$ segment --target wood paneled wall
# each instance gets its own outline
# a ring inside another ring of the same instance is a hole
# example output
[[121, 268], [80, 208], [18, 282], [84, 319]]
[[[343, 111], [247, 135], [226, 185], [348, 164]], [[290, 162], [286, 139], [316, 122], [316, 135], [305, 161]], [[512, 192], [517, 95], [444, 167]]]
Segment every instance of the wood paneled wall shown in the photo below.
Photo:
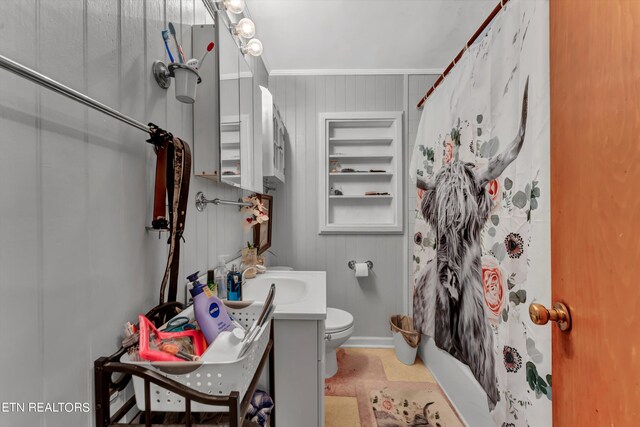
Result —
[[[0, 336], [5, 346], [0, 355], [0, 402], [92, 402], [92, 360], [117, 349], [123, 324], [155, 304], [166, 257], [166, 237], [144, 231], [150, 222], [155, 157], [143, 133], [4, 71], [0, 71], [0, 183]], [[190, 24], [211, 23], [200, 0], [33, 0], [5, 0], [0, 9], [0, 53], [33, 68], [144, 122], [151, 121], [192, 142], [192, 107], [175, 101], [173, 86], [167, 92], [157, 87], [149, 69], [154, 59], [167, 59], [160, 31], [168, 21], [174, 22], [186, 54], [191, 53]], [[235, 253], [245, 241], [238, 209], [210, 206], [205, 213], [198, 213], [190, 203], [180, 276], [215, 265], [217, 253]], [[93, 414], [60, 414], [44, 416], [37, 414], [2, 414], [1, 425], [91, 426]], [[237, 199], [243, 192], [192, 177], [191, 198], [200, 189], [210, 198]], [[262, 66], [259, 73], [262, 84], [266, 84], [266, 72]]]
[[[291, 266], [298, 270], [327, 270], [327, 305], [349, 311], [355, 318], [355, 337], [373, 337], [373, 343], [377, 339], [390, 336], [388, 321], [390, 315], [403, 312], [404, 308], [406, 267], [404, 263], [405, 244], [403, 235], [318, 235], [318, 113], [336, 111], [405, 111], [403, 76], [279, 76], [270, 78], [270, 89], [281, 111], [291, 139], [286, 158], [287, 185], [278, 185], [274, 197], [276, 215], [274, 226], [275, 264]], [[358, 280], [347, 266], [347, 262], [352, 259], [358, 261], [373, 260], [374, 267], [370, 277]]]

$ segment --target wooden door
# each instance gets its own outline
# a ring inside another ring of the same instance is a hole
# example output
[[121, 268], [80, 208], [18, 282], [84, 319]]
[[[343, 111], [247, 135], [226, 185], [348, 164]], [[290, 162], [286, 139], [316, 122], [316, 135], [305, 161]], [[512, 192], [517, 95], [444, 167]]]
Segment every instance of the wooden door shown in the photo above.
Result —
[[551, 156], [552, 213], [551, 220], [552, 246], [552, 298], [567, 304], [572, 315], [573, 327], [569, 333], [562, 333], [553, 325], [553, 427], [596, 426], [640, 426], [640, 50], [640, 0], [550, 0]]

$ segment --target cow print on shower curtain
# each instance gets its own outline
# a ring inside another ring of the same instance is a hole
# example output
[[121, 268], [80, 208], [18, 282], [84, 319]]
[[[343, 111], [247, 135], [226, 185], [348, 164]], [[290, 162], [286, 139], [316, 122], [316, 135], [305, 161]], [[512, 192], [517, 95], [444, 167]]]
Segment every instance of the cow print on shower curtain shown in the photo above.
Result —
[[471, 47], [444, 82], [425, 104], [414, 148], [411, 170], [417, 193], [413, 264], [413, 315], [416, 328], [434, 339], [436, 345], [467, 365], [487, 396], [487, 404], [497, 426], [545, 426], [551, 423], [551, 361], [549, 328], [535, 327], [528, 318], [528, 305], [535, 301], [547, 304], [550, 292], [548, 176], [549, 142], [548, 2], [513, 0], [497, 18], [479, 43]]

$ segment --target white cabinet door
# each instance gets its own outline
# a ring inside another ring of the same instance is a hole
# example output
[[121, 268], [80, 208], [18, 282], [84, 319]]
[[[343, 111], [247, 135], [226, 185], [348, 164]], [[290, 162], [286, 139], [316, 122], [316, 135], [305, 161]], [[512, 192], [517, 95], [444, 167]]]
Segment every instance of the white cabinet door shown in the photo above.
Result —
[[275, 327], [275, 396], [274, 396], [277, 427], [323, 426], [323, 410], [321, 397], [319, 394], [324, 380], [318, 377], [322, 370], [318, 368], [320, 362], [318, 358], [318, 321], [312, 320], [276, 320]]

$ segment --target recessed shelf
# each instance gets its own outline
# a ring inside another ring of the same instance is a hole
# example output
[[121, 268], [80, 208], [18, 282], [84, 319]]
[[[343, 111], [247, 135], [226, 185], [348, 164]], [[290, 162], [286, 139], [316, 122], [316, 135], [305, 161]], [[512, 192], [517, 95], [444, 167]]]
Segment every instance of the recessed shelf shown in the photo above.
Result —
[[384, 145], [385, 144], [390, 144], [393, 142], [393, 138], [358, 138], [355, 137], [351, 138], [329, 138], [329, 142], [333, 144], [351, 145], [358, 144], [367, 145], [380, 144]]
[[330, 160], [348, 160], [360, 162], [373, 161], [389, 161], [393, 159], [393, 155], [363, 155], [341, 154], [333, 154], [328, 156]]
[[344, 173], [338, 172], [340, 173], [329, 173], [329, 177], [345, 177], [352, 178], [356, 177], [369, 178], [374, 176], [385, 177], [391, 177], [395, 174], [388, 172], [350, 172]]
[[383, 120], [374, 120], [367, 118], [362, 119], [354, 119], [338, 120], [332, 121], [332, 127], [335, 129], [349, 129], [354, 128], [358, 129], [375, 128], [389, 128], [395, 124], [395, 119]]
[[391, 199], [394, 197], [391, 195], [331, 195], [330, 194], [329, 199]]
[[[319, 234], [340, 234], [363, 233], [378, 234], [401, 233], [403, 228], [402, 204], [400, 198], [395, 196], [402, 194], [403, 175], [402, 170], [402, 112], [335, 112], [319, 114], [320, 147], [318, 164], [319, 170]], [[367, 192], [388, 194], [366, 195]], [[343, 172], [346, 168], [353, 171]], [[371, 172], [377, 170], [382, 172]]]

